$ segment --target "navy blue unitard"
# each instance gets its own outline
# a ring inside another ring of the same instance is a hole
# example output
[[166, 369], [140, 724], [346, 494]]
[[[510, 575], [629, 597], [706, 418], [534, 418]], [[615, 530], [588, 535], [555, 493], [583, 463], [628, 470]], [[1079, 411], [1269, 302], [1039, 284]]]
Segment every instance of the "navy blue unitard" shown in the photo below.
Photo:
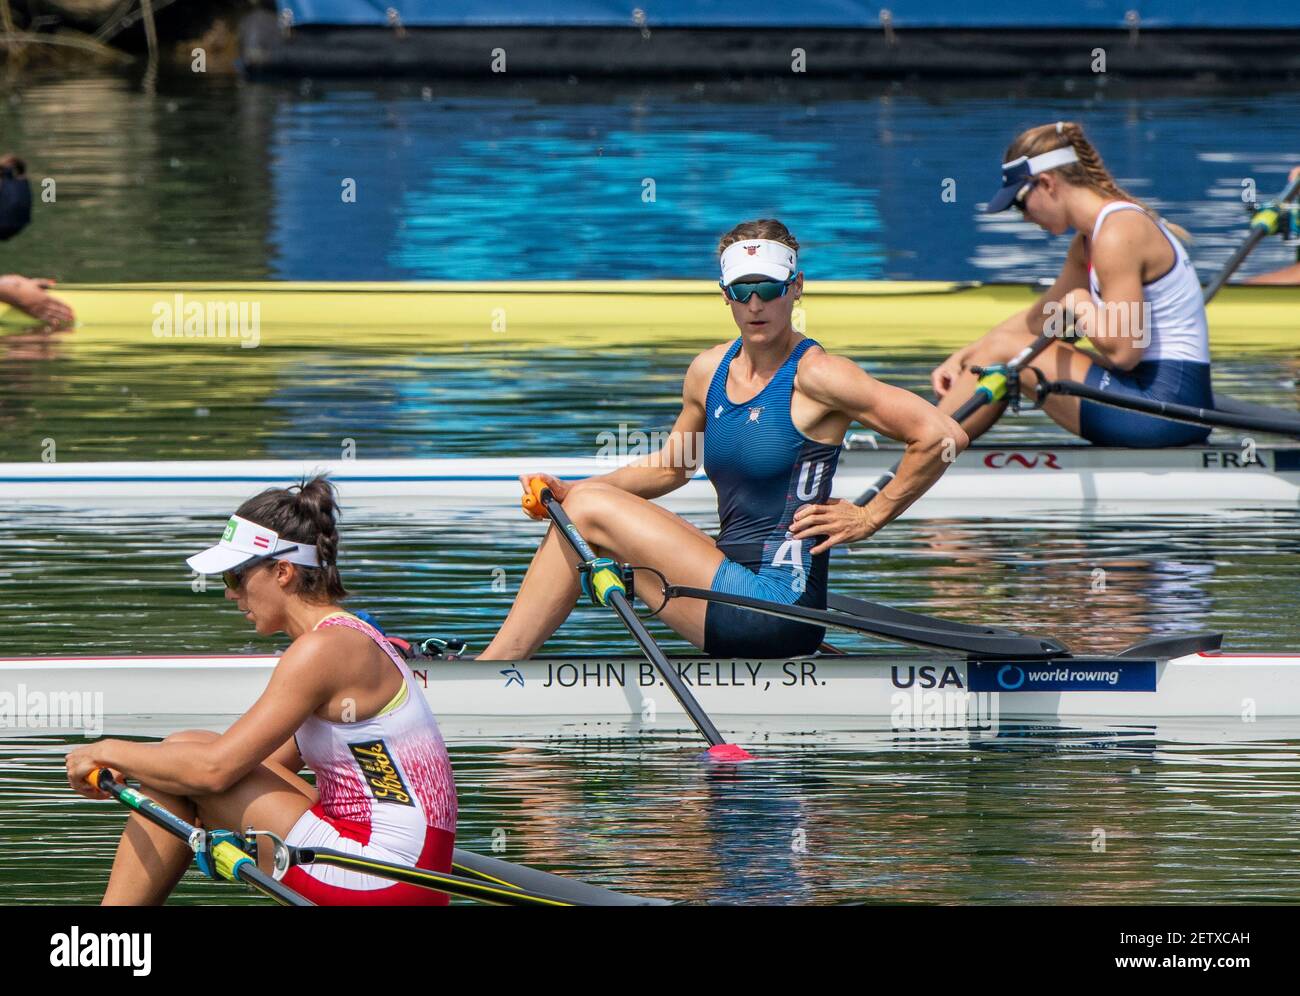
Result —
[[[827, 502], [841, 447], [812, 441], [799, 432], [791, 419], [791, 400], [798, 361], [816, 341], [806, 338], [800, 341], [769, 383], [753, 398], [738, 404], [728, 400], [726, 386], [729, 367], [743, 344], [739, 338], [730, 346], [713, 377], [707, 394], [703, 465], [717, 492], [720, 523], [717, 545], [726, 557], [712, 580], [712, 590], [774, 602], [826, 608], [829, 553], [809, 554], [817, 539], [793, 540], [787, 533], [795, 511], [803, 505]], [[824, 628], [712, 602], [707, 605], [704, 651], [711, 656], [745, 658], [798, 656], [816, 651], [824, 637]]]

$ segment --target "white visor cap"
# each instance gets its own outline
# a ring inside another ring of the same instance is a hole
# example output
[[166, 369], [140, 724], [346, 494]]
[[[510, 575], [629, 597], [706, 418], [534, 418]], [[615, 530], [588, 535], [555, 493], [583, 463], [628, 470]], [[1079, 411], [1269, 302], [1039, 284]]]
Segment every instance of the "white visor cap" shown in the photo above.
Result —
[[760, 276], [784, 282], [797, 272], [797, 254], [793, 249], [782, 243], [770, 240], [759, 239], [736, 242], [726, 248], [721, 255], [722, 284], [726, 286], [745, 276]]
[[220, 541], [215, 545], [187, 559], [186, 563], [198, 574], [217, 575], [252, 561], [272, 558], [312, 567], [320, 566], [315, 546], [281, 538], [275, 531], [236, 515], [230, 518]]

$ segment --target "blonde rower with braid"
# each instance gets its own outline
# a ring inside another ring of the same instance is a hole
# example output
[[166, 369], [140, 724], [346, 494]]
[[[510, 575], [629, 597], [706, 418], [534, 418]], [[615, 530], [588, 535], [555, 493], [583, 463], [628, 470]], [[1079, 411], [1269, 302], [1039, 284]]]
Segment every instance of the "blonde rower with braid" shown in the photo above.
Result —
[[[1067, 258], [1054, 284], [1031, 307], [1004, 320], [976, 342], [955, 352], [931, 373], [942, 411], [952, 413], [973, 394], [978, 376], [971, 369], [1006, 363], [1045, 330], [1064, 325], [1062, 315], [1072, 312], [1094, 351], [1086, 351], [1064, 341], [1051, 344], [1033, 363], [1049, 379], [1080, 381], [1100, 390], [1202, 407], [1213, 407], [1207, 325], [1200, 282], [1181, 242], [1187, 236], [1118, 186], [1078, 124], [1060, 121], [1026, 130], [1009, 146], [1002, 169], [1003, 185], [987, 206], [990, 213], [1015, 207], [1030, 221], [1056, 236], [1074, 230]], [[1053, 420], [1071, 432], [1099, 445], [1151, 448], [1203, 443], [1209, 428], [1178, 423], [1067, 396], [1050, 395], [1042, 407]], [[963, 425], [971, 439], [985, 431], [1001, 413], [1002, 406], [985, 405]], [[1035, 371], [1020, 374], [1027, 397], [1038, 381]]]

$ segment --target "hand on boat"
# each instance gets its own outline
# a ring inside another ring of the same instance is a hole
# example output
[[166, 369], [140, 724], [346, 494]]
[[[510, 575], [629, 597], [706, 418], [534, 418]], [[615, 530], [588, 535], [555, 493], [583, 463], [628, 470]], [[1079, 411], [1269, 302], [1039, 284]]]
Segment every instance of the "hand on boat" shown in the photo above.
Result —
[[46, 278], [33, 279], [14, 274], [4, 277], [4, 298], [14, 306], [38, 320], [54, 325], [72, 325], [74, 318], [73, 311], [66, 303], [45, 292], [56, 282]]
[[103, 764], [98, 758], [102, 756], [105, 745], [112, 741], [103, 740], [70, 751], [66, 757], [67, 775], [71, 788], [87, 798], [101, 800], [111, 798], [108, 794], [89, 783], [88, 778], [96, 768], [108, 768], [115, 781], [124, 782], [125, 778], [122, 773]]
[[841, 499], [830, 499], [825, 505], [808, 504], [796, 510], [788, 534], [795, 539], [823, 537], [822, 541], [810, 551], [815, 555], [839, 544], [854, 542], [868, 537], [877, 531], [866, 508]]

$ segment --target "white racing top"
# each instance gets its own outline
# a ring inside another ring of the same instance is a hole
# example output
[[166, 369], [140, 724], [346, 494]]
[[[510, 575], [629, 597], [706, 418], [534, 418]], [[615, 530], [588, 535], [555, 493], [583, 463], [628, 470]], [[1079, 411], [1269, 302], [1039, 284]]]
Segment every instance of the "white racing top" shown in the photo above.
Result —
[[[1191, 260], [1183, 246], [1161, 222], [1157, 221], [1158, 226], [1173, 248], [1175, 259], [1173, 267], [1164, 275], [1143, 286], [1144, 296], [1150, 307], [1150, 342], [1144, 353], [1143, 361], [1174, 360], [1206, 364], [1210, 363], [1207, 323], [1202, 289]], [[1089, 243], [1089, 254], [1104, 221], [1112, 212], [1124, 210], [1144, 211], [1142, 207], [1131, 202], [1115, 201], [1104, 206], [1096, 219]], [[1104, 306], [1101, 291], [1090, 257], [1089, 266], [1089, 282], [1092, 299], [1099, 308]]]

